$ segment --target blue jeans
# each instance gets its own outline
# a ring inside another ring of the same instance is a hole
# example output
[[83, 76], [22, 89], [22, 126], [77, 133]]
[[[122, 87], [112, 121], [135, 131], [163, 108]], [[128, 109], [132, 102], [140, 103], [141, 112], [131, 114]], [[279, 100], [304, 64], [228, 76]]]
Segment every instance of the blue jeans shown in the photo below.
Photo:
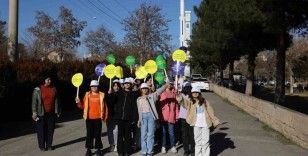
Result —
[[142, 113], [141, 131], [141, 150], [142, 154], [152, 154], [153, 152], [154, 140], [155, 122], [155, 121], [153, 117], [152, 113], [148, 112], [149, 113]]
[[166, 149], [167, 145], [166, 140], [167, 134], [169, 134], [170, 146], [173, 147], [175, 146], [175, 133], [174, 128], [175, 124], [164, 122], [162, 124], [162, 134], [163, 132], [162, 139], [162, 147], [165, 147]]

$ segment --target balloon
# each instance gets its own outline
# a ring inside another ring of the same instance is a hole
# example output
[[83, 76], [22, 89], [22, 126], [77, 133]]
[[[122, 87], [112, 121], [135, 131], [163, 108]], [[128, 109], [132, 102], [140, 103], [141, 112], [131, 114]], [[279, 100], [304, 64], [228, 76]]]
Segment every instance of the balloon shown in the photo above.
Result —
[[147, 77], [148, 73], [145, 69], [145, 67], [143, 66], [141, 66], [137, 68], [135, 72], [135, 74], [137, 79], [143, 79]]
[[108, 62], [108, 63], [113, 64], [114, 64], [116, 60], [114, 55], [112, 54], [108, 54], [106, 58]]
[[115, 75], [116, 77], [121, 79], [122, 77], [123, 79], [123, 68], [120, 66], [116, 66], [116, 74]]
[[186, 53], [182, 50], [177, 50], [173, 52], [172, 57], [173, 61], [185, 62], [186, 58]]
[[156, 59], [157, 60], [161, 60], [161, 59], [165, 60], [165, 57], [161, 54], [157, 56]]
[[156, 62], [153, 60], [148, 60], [145, 64], [144, 66], [146, 71], [150, 74], [154, 74], [157, 70], [158, 68]]
[[83, 79], [83, 75], [81, 73], [77, 73], [75, 74], [74, 74], [71, 80], [72, 84], [76, 87], [80, 87], [81, 83], [82, 85]]
[[103, 69], [106, 65], [102, 63], [101, 63], [97, 65], [95, 69], [95, 72], [97, 76], [103, 76], [103, 72], [104, 74]]
[[130, 66], [135, 64], [135, 57], [130, 55], [128, 56], [127, 56], [125, 60], [126, 64]]
[[162, 55], [160, 55], [155, 59], [157, 60], [155, 60], [157, 65], [159, 69], [166, 69], [167, 65], [166, 60], [162, 57], [158, 57], [160, 56]]
[[104, 68], [104, 73], [107, 78], [112, 79], [116, 74], [116, 67], [112, 64], [108, 65]]
[[165, 77], [164, 72], [158, 71], [160, 72], [156, 72], [155, 75], [155, 80], [160, 84], [162, 84], [164, 81]]
[[177, 61], [178, 62], [174, 62], [172, 65], [172, 69], [173, 75], [184, 75], [184, 71], [185, 65], [184, 63], [181, 63]]

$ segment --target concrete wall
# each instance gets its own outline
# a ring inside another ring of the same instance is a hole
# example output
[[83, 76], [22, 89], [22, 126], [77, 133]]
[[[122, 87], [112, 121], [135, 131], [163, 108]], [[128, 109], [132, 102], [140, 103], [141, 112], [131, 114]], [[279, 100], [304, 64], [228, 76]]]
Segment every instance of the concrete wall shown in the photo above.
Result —
[[308, 149], [308, 115], [303, 114], [289, 109], [267, 101], [263, 100], [250, 96], [213, 84], [210, 84], [210, 89], [217, 94], [222, 97], [228, 100], [232, 103], [258, 119], [281, 133], [286, 137], [305, 148]]

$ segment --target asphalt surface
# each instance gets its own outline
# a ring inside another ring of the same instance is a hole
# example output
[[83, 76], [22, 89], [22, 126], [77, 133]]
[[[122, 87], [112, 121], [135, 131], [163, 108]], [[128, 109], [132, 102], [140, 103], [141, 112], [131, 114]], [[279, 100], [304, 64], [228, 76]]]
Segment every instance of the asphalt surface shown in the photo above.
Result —
[[[211, 133], [211, 155], [215, 156], [219, 155], [224, 156], [308, 156], [308, 150], [304, 149], [293, 143], [254, 118], [221, 98], [213, 93], [205, 93], [204, 95], [207, 100], [211, 102], [212, 106], [214, 107], [215, 115], [220, 119], [222, 124], [215, 131]], [[55, 149], [52, 151], [48, 151], [42, 152], [38, 149], [37, 144], [36, 135], [33, 131], [33, 125], [28, 123], [13, 123], [0, 126], [0, 156], [81, 156], [85, 155], [85, 132], [86, 132], [84, 119], [73, 119], [63, 122], [57, 124], [54, 137], [54, 143]], [[178, 153], [175, 154], [170, 151], [166, 154], [160, 154], [160, 148], [158, 147], [155, 155], [167, 156], [176, 155], [183, 155], [183, 149], [180, 144], [178, 147]], [[103, 124], [103, 128], [102, 139], [105, 152], [108, 147], [108, 143], [105, 124]], [[105, 156], [113, 156], [118, 154], [114, 152], [108, 153], [106, 151]], [[138, 152], [133, 155], [141, 155]]]

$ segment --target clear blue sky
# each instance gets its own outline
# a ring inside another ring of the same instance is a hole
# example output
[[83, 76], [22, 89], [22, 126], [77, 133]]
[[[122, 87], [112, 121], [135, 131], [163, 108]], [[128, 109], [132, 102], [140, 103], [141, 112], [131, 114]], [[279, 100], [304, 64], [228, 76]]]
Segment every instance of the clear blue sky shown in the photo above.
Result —
[[[179, 6], [180, 0], [19, 0], [19, 41], [22, 42], [27, 39], [27, 28], [35, 24], [35, 11], [42, 10], [48, 14], [53, 17], [57, 16], [59, 12], [59, 7], [63, 5], [64, 6], [72, 10], [75, 17], [80, 20], [85, 20], [88, 24], [86, 28], [82, 32], [82, 38], [86, 32], [90, 30], [95, 30], [99, 26], [103, 24], [116, 36], [116, 40], [121, 42], [125, 33], [122, 26], [119, 22], [124, 18], [129, 16], [129, 12], [131, 12], [137, 8], [140, 4], [144, 2], [150, 5], [154, 4], [158, 5], [162, 8], [162, 12], [165, 17], [171, 21], [169, 24], [169, 34], [172, 35], [172, 40], [170, 44], [178, 48], [179, 44]], [[0, 20], [8, 21], [8, 0], [0, 0]], [[201, 2], [201, 0], [185, 0], [185, 10], [192, 11], [192, 22], [196, 22], [196, 17], [193, 11], [193, 6], [198, 6]], [[77, 49], [81, 53], [86, 50], [83, 45]]]

